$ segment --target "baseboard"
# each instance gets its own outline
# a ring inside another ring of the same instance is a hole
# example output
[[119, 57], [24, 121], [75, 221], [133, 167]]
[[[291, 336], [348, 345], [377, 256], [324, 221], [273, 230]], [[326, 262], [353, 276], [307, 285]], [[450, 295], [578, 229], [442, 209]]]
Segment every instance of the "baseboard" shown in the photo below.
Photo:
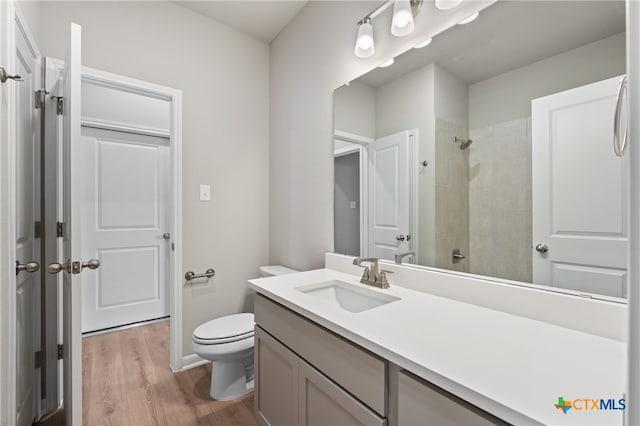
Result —
[[190, 355], [184, 356], [182, 360], [182, 371], [197, 367], [205, 364], [209, 362], [211, 362], [210, 361], [203, 359], [197, 355], [196, 354], [192, 354]]

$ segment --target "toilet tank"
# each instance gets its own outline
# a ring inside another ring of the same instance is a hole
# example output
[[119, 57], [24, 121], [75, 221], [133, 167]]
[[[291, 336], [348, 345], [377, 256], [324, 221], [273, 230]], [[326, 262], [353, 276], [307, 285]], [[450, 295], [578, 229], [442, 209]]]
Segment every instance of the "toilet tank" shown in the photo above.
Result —
[[299, 271], [285, 267], [281, 265], [269, 265], [267, 266], [262, 266], [259, 268], [261, 277], [267, 277], [294, 273]]

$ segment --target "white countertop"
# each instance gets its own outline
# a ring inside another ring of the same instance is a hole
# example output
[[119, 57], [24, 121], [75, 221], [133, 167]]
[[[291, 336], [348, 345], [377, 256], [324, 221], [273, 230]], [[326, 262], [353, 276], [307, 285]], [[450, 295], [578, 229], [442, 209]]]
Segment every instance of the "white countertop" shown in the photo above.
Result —
[[[383, 290], [360, 284], [359, 277], [327, 269], [321, 269], [300, 273], [250, 280], [250, 287], [256, 291], [407, 370], [512, 424], [622, 425], [624, 411], [602, 410], [570, 410], [565, 414], [553, 406], [561, 395], [565, 400], [622, 398], [625, 390], [626, 345], [621, 342], [529, 319], [396, 286]], [[301, 286], [337, 279], [402, 299], [359, 313], [351, 313], [295, 289]]]

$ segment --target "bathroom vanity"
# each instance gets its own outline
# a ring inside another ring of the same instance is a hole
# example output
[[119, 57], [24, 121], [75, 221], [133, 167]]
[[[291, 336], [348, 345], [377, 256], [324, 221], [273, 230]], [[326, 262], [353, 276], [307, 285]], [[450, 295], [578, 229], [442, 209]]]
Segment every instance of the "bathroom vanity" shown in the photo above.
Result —
[[329, 269], [319, 270], [249, 281], [251, 288], [258, 292], [255, 303], [256, 332], [255, 341], [256, 414], [262, 424], [376, 424], [380, 425], [451, 424], [622, 424], [622, 411], [606, 410], [591, 413], [577, 412], [565, 414], [554, 406], [559, 398], [622, 398], [624, 390], [625, 345], [621, 342], [502, 312], [393, 285], [390, 289], [380, 290], [359, 283], [359, 277]]

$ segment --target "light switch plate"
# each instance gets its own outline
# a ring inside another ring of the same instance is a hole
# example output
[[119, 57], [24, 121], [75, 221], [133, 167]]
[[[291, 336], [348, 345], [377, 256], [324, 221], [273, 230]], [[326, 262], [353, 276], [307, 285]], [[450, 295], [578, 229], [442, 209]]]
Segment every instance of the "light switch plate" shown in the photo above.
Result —
[[210, 201], [211, 199], [211, 186], [209, 185], [200, 185], [200, 201]]
[[350, 208], [352, 209], [356, 209], [356, 205], [357, 207], [356, 201], [351, 201], [350, 204]]

